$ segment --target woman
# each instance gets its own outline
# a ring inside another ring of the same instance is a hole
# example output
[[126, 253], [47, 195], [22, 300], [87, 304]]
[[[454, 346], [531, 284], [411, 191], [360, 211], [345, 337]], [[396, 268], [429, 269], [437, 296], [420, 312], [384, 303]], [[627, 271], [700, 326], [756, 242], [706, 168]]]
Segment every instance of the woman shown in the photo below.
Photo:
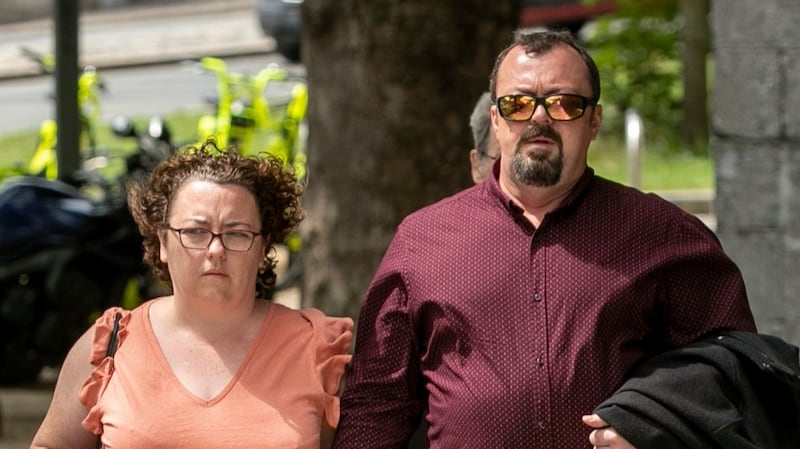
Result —
[[322, 446], [339, 420], [337, 389], [349, 356], [353, 322], [348, 318], [327, 317], [317, 309], [295, 311], [263, 299], [275, 281], [274, 244], [282, 242], [303, 217], [300, 201], [302, 187], [278, 159], [246, 157], [232, 151], [221, 151], [210, 141], [199, 148], [189, 147], [156, 166], [147, 184], [133, 186], [129, 192], [129, 206], [144, 238], [145, 260], [171, 288], [171, 294], [148, 301], [132, 311], [111, 308], [76, 342], [64, 362], [49, 410], [30, 447], [35, 448], [133, 448], [316, 448]]

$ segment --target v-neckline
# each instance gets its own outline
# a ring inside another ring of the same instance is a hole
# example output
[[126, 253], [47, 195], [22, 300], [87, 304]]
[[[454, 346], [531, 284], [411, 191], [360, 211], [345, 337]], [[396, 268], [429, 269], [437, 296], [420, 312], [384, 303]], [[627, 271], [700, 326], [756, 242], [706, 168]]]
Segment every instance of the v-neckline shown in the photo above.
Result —
[[220, 391], [209, 399], [205, 399], [191, 392], [176, 374], [166, 357], [156, 337], [150, 318], [150, 308], [154, 302], [160, 301], [155, 299], [145, 305], [143, 317], [144, 324], [149, 342], [152, 347], [152, 351], [157, 355], [158, 363], [162, 364], [162, 370], [167, 373], [170, 381], [176, 384], [185, 395], [193, 401], [206, 407], [211, 407], [223, 400], [230, 392], [237, 383], [249, 365], [261, 343], [265, 338], [271, 322], [275, 314], [274, 312], [275, 304], [270, 304], [265, 317], [257, 334], [253, 340], [245, 356], [233, 374]]

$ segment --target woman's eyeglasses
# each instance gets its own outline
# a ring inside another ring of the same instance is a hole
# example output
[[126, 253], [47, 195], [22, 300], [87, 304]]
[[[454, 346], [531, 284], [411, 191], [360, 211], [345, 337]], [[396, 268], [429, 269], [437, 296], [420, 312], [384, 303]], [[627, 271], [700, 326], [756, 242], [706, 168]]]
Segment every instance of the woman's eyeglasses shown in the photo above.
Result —
[[552, 120], [561, 121], [568, 121], [580, 118], [588, 106], [597, 104], [597, 100], [573, 94], [556, 94], [543, 97], [537, 97], [528, 95], [518, 94], [501, 96], [497, 99], [496, 104], [498, 111], [503, 118], [510, 121], [525, 121], [530, 120], [539, 104], [543, 105], [547, 114]]
[[174, 228], [170, 226], [164, 226], [164, 228], [177, 233], [182, 246], [188, 249], [204, 249], [208, 248], [211, 242], [215, 237], [219, 237], [224, 248], [230, 251], [236, 251], [243, 252], [251, 249], [254, 239], [261, 233], [243, 230], [235, 230], [215, 233], [203, 228]]

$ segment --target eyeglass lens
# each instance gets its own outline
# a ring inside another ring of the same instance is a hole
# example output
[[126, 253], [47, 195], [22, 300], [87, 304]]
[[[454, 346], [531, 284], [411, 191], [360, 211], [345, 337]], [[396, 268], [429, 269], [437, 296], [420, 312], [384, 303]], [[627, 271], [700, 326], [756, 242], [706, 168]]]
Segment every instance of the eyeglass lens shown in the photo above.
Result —
[[208, 230], [200, 228], [189, 228], [179, 229], [169, 228], [178, 233], [182, 245], [187, 248], [192, 249], [206, 249], [210, 244], [214, 237], [219, 237], [224, 248], [231, 251], [246, 251], [250, 249], [257, 233], [253, 233], [248, 231], [228, 231], [220, 233], [214, 233]]
[[587, 105], [591, 103], [590, 100], [583, 96], [568, 94], [557, 94], [544, 97], [537, 97], [526, 95], [508, 95], [498, 98], [497, 102], [497, 106], [501, 116], [508, 120], [515, 121], [529, 121], [539, 104], [543, 105], [549, 117], [554, 120], [561, 121], [567, 121], [577, 119], [583, 115]]

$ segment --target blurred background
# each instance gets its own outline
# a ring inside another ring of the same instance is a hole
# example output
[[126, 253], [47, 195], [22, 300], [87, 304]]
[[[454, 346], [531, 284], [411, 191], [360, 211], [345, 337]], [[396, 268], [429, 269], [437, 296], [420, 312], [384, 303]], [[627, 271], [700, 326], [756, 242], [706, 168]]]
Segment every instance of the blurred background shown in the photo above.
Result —
[[193, 0], [87, 0], [74, 5], [60, 0], [5, 0], [0, 19], [0, 231], [0, 449], [26, 447], [47, 405], [59, 362], [78, 333], [85, 329], [99, 310], [113, 303], [133, 307], [161, 290], [139, 263], [138, 243], [124, 204], [124, 185], [183, 144], [196, 142], [204, 132], [222, 135], [252, 150], [279, 153], [306, 178], [308, 219], [282, 248], [279, 286], [273, 299], [297, 307], [313, 305], [329, 313], [356, 316], [360, 299], [398, 221], [408, 212], [468, 185], [469, 113], [487, 82], [494, 56], [516, 28], [568, 28], [590, 49], [602, 73], [604, 128], [590, 152], [590, 164], [600, 175], [665, 197], [704, 219], [742, 269], [760, 329], [800, 345], [798, 194], [800, 175], [800, 39], [793, 28], [800, 22], [800, 4], [794, 0], [677, 0], [551, 1], [412, 0], [401, 10], [390, 0]]

